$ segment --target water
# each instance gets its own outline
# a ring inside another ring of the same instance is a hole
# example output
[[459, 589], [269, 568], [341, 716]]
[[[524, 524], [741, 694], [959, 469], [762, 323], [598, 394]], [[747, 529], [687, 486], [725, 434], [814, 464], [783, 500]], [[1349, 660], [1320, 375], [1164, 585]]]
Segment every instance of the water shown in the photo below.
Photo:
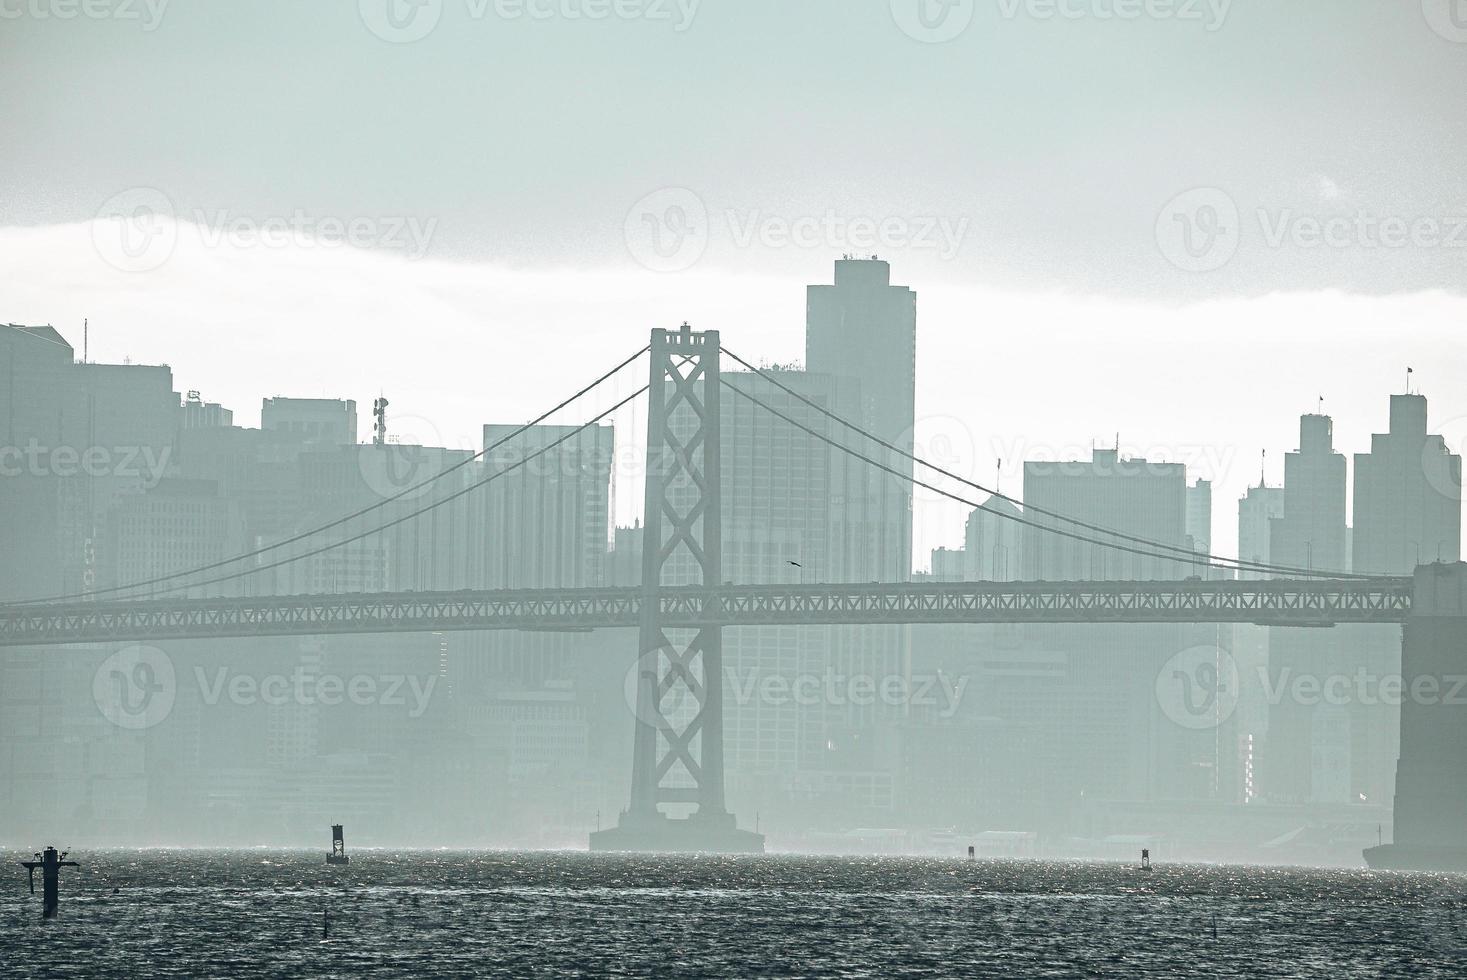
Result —
[[[355, 851], [349, 868], [327, 867], [320, 852], [263, 851], [122, 851], [73, 853], [83, 867], [63, 870], [61, 918], [42, 924], [39, 895], [28, 895], [19, 852], [0, 855], [0, 977], [587, 976], [755, 976], [820, 977], [1019, 976], [1462, 977], [1467, 949], [1467, 877], [1328, 870], [1163, 865], [1149, 875], [1119, 864], [878, 858], [621, 856], [566, 852]], [[330, 912], [330, 939], [322, 939], [323, 909]]]

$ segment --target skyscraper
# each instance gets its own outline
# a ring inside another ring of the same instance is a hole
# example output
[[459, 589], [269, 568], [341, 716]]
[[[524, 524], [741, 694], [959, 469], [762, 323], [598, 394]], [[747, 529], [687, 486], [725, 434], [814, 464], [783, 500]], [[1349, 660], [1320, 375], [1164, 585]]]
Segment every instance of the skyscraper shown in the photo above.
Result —
[[[1346, 459], [1332, 447], [1332, 420], [1325, 415], [1309, 414], [1300, 417], [1299, 449], [1286, 455], [1282, 516], [1270, 522], [1270, 562], [1275, 565], [1321, 571], [1347, 571], [1346, 492]], [[1351, 739], [1340, 706], [1321, 703], [1302, 703], [1284, 696], [1270, 704], [1268, 734], [1262, 761], [1263, 790], [1272, 802], [1301, 803], [1343, 803], [1350, 799]], [[1282, 678], [1310, 676], [1322, 679], [1341, 669], [1341, 632], [1271, 627], [1269, 639], [1269, 674], [1275, 684]]]
[[1372, 435], [1371, 452], [1355, 455], [1353, 566], [1357, 571], [1410, 576], [1417, 565], [1460, 560], [1462, 509], [1462, 458], [1450, 452], [1441, 436], [1428, 434], [1426, 398], [1418, 394], [1397, 394], [1390, 397], [1389, 433]]
[[[1397, 394], [1390, 397], [1389, 432], [1373, 434], [1370, 453], [1355, 454], [1352, 552], [1355, 571], [1411, 576], [1418, 565], [1459, 560], [1462, 499], [1462, 460], [1448, 450], [1441, 436], [1428, 434], [1427, 400], [1419, 394]], [[1351, 797], [1386, 803], [1393, 797], [1400, 736], [1400, 706], [1374, 697], [1367, 703], [1359, 700], [1348, 705], [1352, 747]], [[1401, 670], [1401, 633], [1395, 626], [1371, 626], [1354, 629], [1344, 668], [1353, 673], [1362, 669], [1374, 677], [1397, 676]]]
[[[857, 381], [860, 400], [852, 421], [883, 440], [910, 452], [914, 445], [916, 293], [908, 287], [892, 285], [888, 262], [847, 257], [835, 262], [834, 284], [807, 286], [806, 335], [806, 366], [809, 371]], [[911, 484], [863, 465], [860, 484], [847, 490], [847, 525], [854, 544], [854, 580], [904, 581], [911, 573]], [[853, 446], [909, 475], [911, 463], [844, 432], [838, 434]]]
[[[1268, 487], [1260, 482], [1259, 486], [1249, 488], [1238, 504], [1238, 556], [1241, 561], [1259, 564], [1268, 564], [1271, 560], [1271, 527], [1274, 520], [1283, 516], [1284, 508], [1284, 492], [1282, 488]], [[1240, 570], [1237, 576], [1242, 579], [1253, 579], [1267, 577], [1265, 572]]]

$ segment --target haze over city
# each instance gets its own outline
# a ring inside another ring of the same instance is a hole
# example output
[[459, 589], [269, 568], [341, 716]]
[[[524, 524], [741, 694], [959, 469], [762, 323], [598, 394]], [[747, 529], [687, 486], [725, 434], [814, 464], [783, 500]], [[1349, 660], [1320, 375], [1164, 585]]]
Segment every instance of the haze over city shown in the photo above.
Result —
[[[1341, 975], [1451, 971], [1467, 854], [1467, 565], [1462, 564], [1462, 456], [1467, 447], [1467, 178], [1463, 174], [1467, 17], [1460, 0], [1279, 6], [1248, 0], [378, 0], [204, 4], [175, 0], [0, 0], [0, 126], [9, 137], [0, 175], [0, 844], [14, 873], [0, 895], [0, 945], [12, 961], [40, 923], [133, 942], [77, 966], [86, 976], [138, 970], [176, 953], [186, 976], [339, 971], [350, 949], [383, 950], [385, 975], [413, 969], [412, 949], [435, 942], [434, 972], [663, 972], [675, 961], [702, 975], [1094, 971], [1257, 975], [1296, 956]], [[810, 881], [852, 947], [811, 957]], [[196, 882], [197, 922], [170, 909], [142, 921], [148, 889]], [[691, 948], [662, 917], [669, 888], [701, 927]], [[866, 894], [917, 894], [933, 913], [862, 901]], [[617, 913], [649, 942], [586, 925]], [[235, 959], [235, 927], [272, 942]], [[279, 902], [237, 916], [240, 896], [279, 893]], [[1067, 920], [1042, 904], [1057, 893], [1078, 905]]]

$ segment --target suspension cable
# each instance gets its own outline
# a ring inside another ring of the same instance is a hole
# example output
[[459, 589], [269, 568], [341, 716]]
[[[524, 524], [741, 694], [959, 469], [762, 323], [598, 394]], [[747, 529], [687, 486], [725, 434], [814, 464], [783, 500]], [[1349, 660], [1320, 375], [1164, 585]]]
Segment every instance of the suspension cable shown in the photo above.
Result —
[[[1208, 559], [1207, 564], [1243, 570], [1327, 578], [1371, 578], [1365, 574], [1302, 568], [1248, 561], [1194, 551], [1183, 547], [1129, 534], [1030, 504], [953, 473], [886, 441], [831, 411], [725, 348], [721, 347], [721, 352], [770, 383], [840, 425], [917, 464], [974, 489], [1023, 508], [1026, 513], [1032, 512], [1057, 519], [1097, 533], [1109, 535], [1151, 548], [1173, 552], [1177, 557], [1170, 560], [1190, 561], [1198, 556]], [[1001, 517], [1016, 519], [999, 511], [989, 509], [986, 505], [953, 498]], [[1030, 522], [1032, 526], [1045, 530], [1056, 531], [1048, 525]], [[892, 469], [894, 474], [917, 483], [915, 479]], [[831, 443], [855, 455], [855, 451], [837, 443]], [[1092, 542], [1109, 548], [1111, 543], [1100, 541]], [[917, 484], [941, 493], [925, 484]]]

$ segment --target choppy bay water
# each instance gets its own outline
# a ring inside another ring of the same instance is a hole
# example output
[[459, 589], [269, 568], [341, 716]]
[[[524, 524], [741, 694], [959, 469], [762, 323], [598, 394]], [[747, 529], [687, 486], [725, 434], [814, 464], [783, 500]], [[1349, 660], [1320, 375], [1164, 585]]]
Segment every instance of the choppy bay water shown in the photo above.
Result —
[[[320, 851], [74, 851], [83, 867], [63, 871], [61, 918], [48, 924], [40, 920], [40, 896], [28, 895], [21, 853], [4, 853], [0, 884], [0, 977], [588, 976], [1122, 976], [1350, 977], [1467, 975], [1467, 877], [1275, 868], [1163, 866], [1148, 874], [1118, 864], [880, 858], [623, 856], [562, 853], [357, 850], [349, 868], [327, 867]], [[325, 911], [330, 913], [330, 937], [322, 938]]]

